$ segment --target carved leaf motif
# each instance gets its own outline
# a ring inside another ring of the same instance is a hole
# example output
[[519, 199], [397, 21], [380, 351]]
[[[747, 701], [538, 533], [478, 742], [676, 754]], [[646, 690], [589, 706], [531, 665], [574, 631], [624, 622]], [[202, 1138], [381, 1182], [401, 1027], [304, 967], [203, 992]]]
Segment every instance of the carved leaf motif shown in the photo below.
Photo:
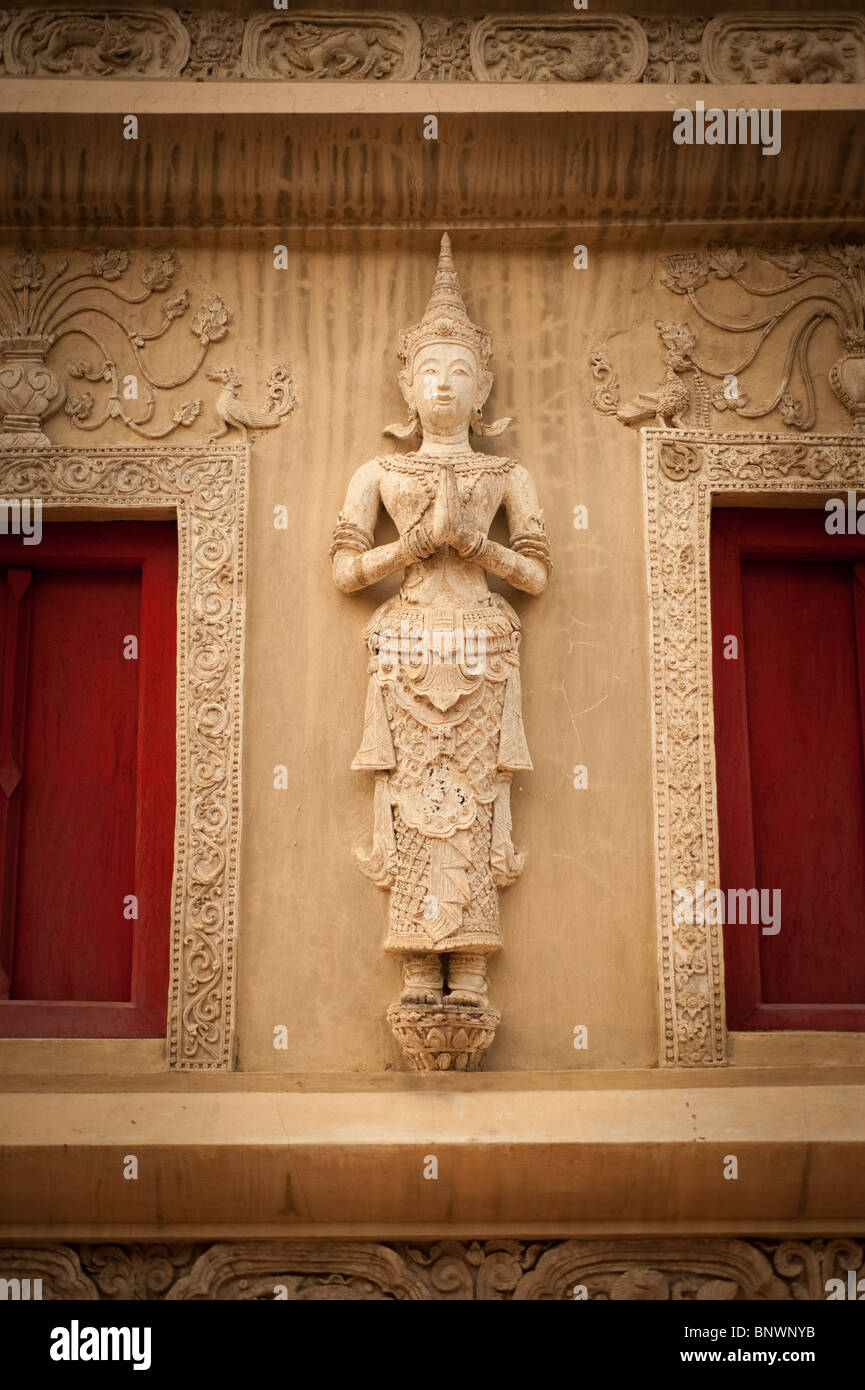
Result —
[[190, 426], [199, 415], [202, 407], [202, 401], [199, 399], [193, 399], [182, 404], [174, 413], [172, 418], [175, 424], [185, 426]]
[[736, 248], [728, 246], [715, 246], [709, 248], [707, 259], [710, 267], [719, 278], [728, 278], [741, 272], [745, 264], [745, 259]]
[[189, 294], [186, 289], [178, 295], [169, 300], [166, 305], [164, 311], [165, 318], [169, 320], [173, 320], [183, 315], [186, 311], [189, 305]]
[[12, 287], [17, 290], [28, 288], [35, 289], [40, 287], [45, 274], [45, 267], [34, 252], [28, 252], [18, 257], [13, 264], [11, 275]]
[[69, 396], [64, 407], [66, 413], [74, 422], [79, 423], [89, 417], [93, 409], [94, 401], [92, 394], [86, 392]]

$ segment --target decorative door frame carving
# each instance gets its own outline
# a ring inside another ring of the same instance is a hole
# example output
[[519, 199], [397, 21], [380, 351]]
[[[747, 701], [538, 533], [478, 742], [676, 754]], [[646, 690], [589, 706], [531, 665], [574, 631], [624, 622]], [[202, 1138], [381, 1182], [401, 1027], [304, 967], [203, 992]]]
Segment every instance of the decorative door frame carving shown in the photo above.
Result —
[[91, 448], [32, 446], [0, 454], [0, 499], [40, 499], [46, 519], [176, 518], [178, 533], [177, 673], [177, 804], [172, 902], [170, 988], [168, 1010], [168, 1065], [178, 1069], [231, 1069], [234, 1055], [234, 969], [237, 914], [237, 872], [241, 814], [240, 789], [248, 445], [230, 446], [122, 446]]
[[865, 490], [865, 449], [860, 435], [737, 433], [652, 427], [641, 431], [650, 605], [654, 823], [656, 859], [656, 905], [661, 1003], [661, 1065], [684, 1066], [726, 1065], [727, 1053], [721, 925], [675, 924], [673, 918], [673, 890], [703, 881], [707, 892], [719, 886], [710, 605], [710, 510], [722, 497], [731, 504], [784, 506], [795, 495], [810, 494], [816, 504], [850, 489]]

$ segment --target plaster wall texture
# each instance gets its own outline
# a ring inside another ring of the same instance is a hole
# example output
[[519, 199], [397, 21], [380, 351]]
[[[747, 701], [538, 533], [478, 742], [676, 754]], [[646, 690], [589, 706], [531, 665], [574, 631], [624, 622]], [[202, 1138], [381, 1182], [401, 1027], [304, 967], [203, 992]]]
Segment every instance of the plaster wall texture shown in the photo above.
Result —
[[[651, 1067], [657, 1064], [657, 984], [648, 674], [649, 619], [639, 435], [593, 410], [589, 350], [602, 344], [618, 373], [623, 397], [659, 385], [665, 369], [655, 319], [683, 320], [688, 306], [661, 284], [660, 250], [699, 244], [677, 232], [641, 244], [613, 234], [588, 236], [588, 269], [573, 268], [571, 229], [540, 240], [477, 230], [454, 233], [454, 251], [469, 312], [493, 334], [495, 382], [487, 415], [516, 417], [505, 436], [480, 448], [520, 459], [536, 477], [556, 566], [544, 596], [509, 595], [525, 626], [521, 653], [524, 715], [535, 771], [513, 777], [514, 840], [530, 856], [522, 879], [500, 895], [504, 949], [491, 966], [492, 998], [504, 1015], [488, 1066], [496, 1071], [560, 1071]], [[381, 430], [406, 415], [396, 382], [398, 330], [419, 318], [429, 294], [439, 232], [421, 229], [288, 236], [288, 269], [274, 270], [272, 236], [185, 236], [176, 284], [188, 285], [195, 303], [218, 291], [234, 316], [228, 335], [211, 349], [208, 365], [236, 364], [245, 400], [263, 404], [266, 376], [275, 362], [289, 364], [297, 379], [298, 407], [278, 430], [253, 434], [248, 532], [248, 587], [238, 973], [238, 1067], [248, 1072], [382, 1072], [402, 1066], [383, 1014], [399, 988], [398, 965], [383, 953], [387, 901], [355, 869], [352, 852], [372, 831], [372, 776], [348, 770], [361, 736], [366, 676], [362, 626], [398, 579], [346, 598], [332, 584], [326, 549], [349, 476], [368, 457], [398, 448]], [[813, 340], [823, 430], [850, 428], [825, 378], [838, 347], [829, 327]], [[217, 386], [199, 377], [187, 388], [204, 396], [202, 416], [177, 442], [194, 442], [214, 427]], [[178, 368], [191, 346], [179, 332], [151, 350], [162, 371]], [[748, 380], [752, 396], [769, 391], [783, 355], [780, 346]], [[62, 414], [51, 425], [58, 443], [82, 441]], [[830, 1060], [853, 1061], [857, 1041], [850, 1038]], [[125, 240], [136, 255], [153, 242], [141, 233]], [[102, 443], [129, 438], [109, 423], [99, 435]], [[588, 1049], [574, 1049], [573, 1030], [588, 1027]], [[288, 789], [274, 789], [274, 769], [288, 767]], [[288, 1049], [274, 1049], [274, 1028], [286, 1025]], [[588, 789], [572, 785], [576, 765], [587, 767]], [[577, 506], [588, 511], [588, 530], [573, 527]], [[288, 530], [273, 524], [277, 507], [287, 507]], [[396, 535], [385, 518], [376, 538]]]

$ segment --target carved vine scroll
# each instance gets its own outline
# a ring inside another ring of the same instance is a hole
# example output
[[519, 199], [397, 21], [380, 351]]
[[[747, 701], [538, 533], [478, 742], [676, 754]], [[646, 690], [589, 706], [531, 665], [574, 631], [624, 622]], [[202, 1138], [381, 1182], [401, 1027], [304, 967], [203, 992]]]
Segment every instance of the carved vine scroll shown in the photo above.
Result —
[[674, 891], [703, 881], [707, 892], [719, 886], [710, 610], [709, 555], [711, 510], [720, 493], [746, 501], [763, 496], [766, 505], [783, 505], [784, 496], [812, 494], [816, 508], [827, 495], [853, 488], [865, 490], [865, 458], [859, 438], [842, 435], [736, 434], [684, 429], [642, 430], [648, 546], [648, 571], [651, 605], [651, 670], [653, 718], [653, 784], [657, 872], [656, 901], [662, 1017], [662, 1060], [665, 1065], [706, 1066], [726, 1064], [721, 926], [676, 924], [673, 912]]
[[865, 1276], [861, 1241], [849, 1238], [772, 1241], [703, 1237], [624, 1236], [590, 1240], [538, 1241], [507, 1238], [401, 1243], [341, 1240], [240, 1240], [209, 1245], [153, 1244], [95, 1245], [27, 1244], [0, 1246], [0, 1269], [8, 1280], [41, 1280], [44, 1300], [226, 1301], [574, 1301], [574, 1285], [585, 1285], [587, 1299], [599, 1301], [825, 1301], [829, 1279], [845, 1287]]
[[233, 979], [236, 926], [236, 881], [240, 818], [240, 794], [245, 522], [247, 499], [248, 453], [246, 444], [229, 447], [119, 447], [82, 450], [68, 447], [28, 447], [0, 459], [0, 497], [41, 499], [47, 518], [57, 520], [73, 510], [131, 517], [145, 509], [147, 515], [176, 516], [178, 531], [177, 807], [171, 934], [171, 980], [168, 1017], [169, 1065], [181, 1069], [229, 1069], [233, 1061]]

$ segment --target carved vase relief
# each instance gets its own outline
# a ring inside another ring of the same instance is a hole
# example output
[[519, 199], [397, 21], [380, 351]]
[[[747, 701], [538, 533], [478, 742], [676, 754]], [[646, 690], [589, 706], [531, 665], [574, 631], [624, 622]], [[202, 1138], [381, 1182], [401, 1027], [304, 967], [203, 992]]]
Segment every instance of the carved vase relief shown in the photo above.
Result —
[[[374, 613], [363, 630], [369, 652], [369, 677], [362, 742], [352, 767], [375, 774], [372, 850], [358, 856], [361, 870], [391, 896], [386, 949], [399, 955], [403, 969], [403, 993], [387, 1017], [413, 1069], [471, 1069], [492, 1041], [499, 1016], [488, 1000], [487, 961], [501, 947], [497, 889], [513, 882], [524, 866], [511, 841], [510, 782], [513, 771], [532, 769], [522, 723], [519, 665], [520, 622], [507, 600], [487, 588], [487, 571], [534, 595], [544, 590], [551, 565], [544, 520], [530, 473], [513, 459], [476, 453], [468, 435], [500, 435], [510, 420], [483, 424], [482, 409], [492, 387], [490, 335], [469, 320], [445, 233], [431, 297], [421, 323], [401, 334], [399, 383], [410, 412], [409, 423], [386, 431], [400, 438], [423, 434], [419, 450], [378, 456], [359, 468], [351, 481], [330, 547], [335, 583], [350, 594], [404, 568], [401, 590]], [[398, 528], [399, 541], [376, 546], [374, 532], [382, 506]], [[503, 506], [511, 529], [508, 547], [487, 540], [488, 527]]]
[[[854, 430], [865, 430], [865, 246], [852, 243], [802, 244], [788, 243], [741, 249], [726, 244], [664, 258], [663, 285], [685, 300], [701, 321], [717, 334], [746, 335], [746, 347], [713, 363], [719, 348], [708, 353], [690, 322], [655, 321], [665, 350], [666, 375], [662, 384], [621, 404], [617, 378], [602, 349], [594, 348], [589, 361], [597, 384], [591, 399], [596, 409], [630, 426], [711, 427], [714, 412], [732, 412], [742, 419], [759, 420], [776, 411], [786, 426], [805, 431], [813, 428], [818, 414], [811, 346], [815, 331], [824, 323], [832, 327], [844, 351], [827, 373], [833, 390], [850, 415]], [[779, 364], [770, 396], [752, 400], [748, 384], [750, 370], [769, 356], [774, 346]], [[706, 302], [712, 285], [725, 287]]]
[[[163, 301], [161, 321], [147, 326], [131, 316], [128, 306], [140, 306], [171, 289], [179, 266], [173, 250], [155, 252], [139, 271], [141, 290], [132, 291], [127, 283], [132, 261], [126, 248], [97, 248], [77, 264], [63, 257], [46, 265], [34, 251], [23, 251], [8, 269], [0, 269], [0, 449], [50, 443], [42, 426], [62, 406], [70, 424], [80, 431], [94, 432], [111, 419], [149, 440], [165, 437], [179, 427], [190, 427], [202, 413], [202, 399], [192, 398], [176, 404], [167, 423], [155, 423], [158, 401], [188, 383], [202, 367], [211, 345], [225, 336], [233, 319], [220, 296], [212, 296], [187, 320], [198, 345], [184, 369], [166, 379], [155, 364], [151, 345], [166, 335], [191, 307], [188, 290], [173, 293]], [[218, 426], [211, 437], [218, 438], [234, 426], [244, 436], [249, 429], [274, 428], [296, 405], [293, 373], [277, 365], [268, 378], [268, 399], [263, 410], [253, 410], [237, 397], [240, 379], [233, 366], [209, 370], [207, 378], [224, 383], [214, 405]], [[46, 359], [70, 336], [84, 343], [89, 356], [68, 358], [58, 364], [68, 378], [94, 385], [94, 390], [69, 390], [62, 374]]]

